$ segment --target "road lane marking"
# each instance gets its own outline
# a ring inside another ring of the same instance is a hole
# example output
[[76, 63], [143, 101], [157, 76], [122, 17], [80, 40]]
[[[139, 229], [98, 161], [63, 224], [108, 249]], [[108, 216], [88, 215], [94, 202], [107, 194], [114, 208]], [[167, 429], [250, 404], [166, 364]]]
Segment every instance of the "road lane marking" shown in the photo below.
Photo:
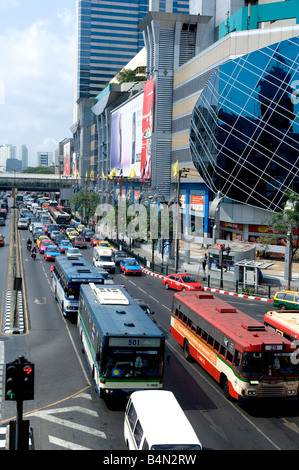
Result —
[[90, 450], [92, 449], [76, 444], [72, 443], [68, 441], [57, 438], [53, 436], [49, 436], [49, 442], [55, 445], [71, 450]]

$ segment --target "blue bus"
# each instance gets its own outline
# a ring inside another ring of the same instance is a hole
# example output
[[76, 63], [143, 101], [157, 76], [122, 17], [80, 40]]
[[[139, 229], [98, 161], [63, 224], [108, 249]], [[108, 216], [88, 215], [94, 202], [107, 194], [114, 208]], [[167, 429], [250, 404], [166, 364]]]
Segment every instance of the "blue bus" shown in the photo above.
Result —
[[96, 284], [104, 284], [104, 278], [91, 264], [82, 257], [75, 259], [66, 259], [68, 257], [60, 256], [55, 259], [52, 280], [52, 286], [55, 298], [58, 302], [58, 304], [62, 313], [65, 317], [76, 315], [78, 311], [79, 301], [79, 294], [81, 284], [92, 282]]
[[102, 398], [106, 396], [121, 395], [129, 396], [133, 391], [146, 389], [150, 390], [162, 388], [163, 384], [165, 338], [163, 334], [155, 324], [122, 286], [117, 285], [111, 286], [103, 286], [90, 283], [81, 286], [78, 316], [78, 326], [83, 350], [85, 354], [98, 395]]

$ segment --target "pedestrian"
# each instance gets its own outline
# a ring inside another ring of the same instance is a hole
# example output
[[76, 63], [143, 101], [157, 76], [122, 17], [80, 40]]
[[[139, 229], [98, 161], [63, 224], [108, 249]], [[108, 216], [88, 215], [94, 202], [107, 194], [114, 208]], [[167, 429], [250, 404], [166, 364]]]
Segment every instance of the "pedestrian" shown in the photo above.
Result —
[[202, 262], [202, 266], [204, 274], [205, 274], [206, 265], [207, 261], [207, 255], [205, 252]]

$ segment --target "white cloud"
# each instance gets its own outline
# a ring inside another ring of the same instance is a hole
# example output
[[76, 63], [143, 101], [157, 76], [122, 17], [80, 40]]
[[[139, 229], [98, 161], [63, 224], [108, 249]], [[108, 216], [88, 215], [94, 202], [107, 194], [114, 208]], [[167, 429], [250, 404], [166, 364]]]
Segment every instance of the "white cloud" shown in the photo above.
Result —
[[[10, 27], [0, 30], [0, 81], [3, 91], [2, 95], [4, 104], [0, 104], [0, 144], [10, 143], [19, 147], [24, 143], [28, 145], [31, 163], [35, 163], [37, 149], [54, 152], [58, 142], [66, 137], [70, 137], [70, 127], [72, 123], [73, 109], [75, 51], [75, 36], [74, 15], [69, 9], [63, 9], [58, 12], [56, 25], [49, 20], [37, 20], [28, 26], [21, 29]], [[62, 34], [58, 35], [58, 30], [63, 30]], [[4, 2], [0, 1], [0, 9]], [[48, 146], [41, 149], [41, 145]], [[12, 4], [18, 3], [12, 0]]]

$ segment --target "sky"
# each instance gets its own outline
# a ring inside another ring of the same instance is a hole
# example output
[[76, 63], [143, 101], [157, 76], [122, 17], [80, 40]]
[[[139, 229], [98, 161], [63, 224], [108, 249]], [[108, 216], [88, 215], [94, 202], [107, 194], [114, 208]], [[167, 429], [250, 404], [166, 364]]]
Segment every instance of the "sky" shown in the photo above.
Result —
[[37, 166], [37, 151], [43, 151], [53, 152], [53, 158], [59, 142], [66, 138], [72, 137], [70, 128], [73, 123], [75, 62], [75, 38], [76, 0], [0, 0], [0, 145], [11, 144], [17, 147], [18, 155], [22, 144], [26, 144], [28, 150], [29, 166]]

